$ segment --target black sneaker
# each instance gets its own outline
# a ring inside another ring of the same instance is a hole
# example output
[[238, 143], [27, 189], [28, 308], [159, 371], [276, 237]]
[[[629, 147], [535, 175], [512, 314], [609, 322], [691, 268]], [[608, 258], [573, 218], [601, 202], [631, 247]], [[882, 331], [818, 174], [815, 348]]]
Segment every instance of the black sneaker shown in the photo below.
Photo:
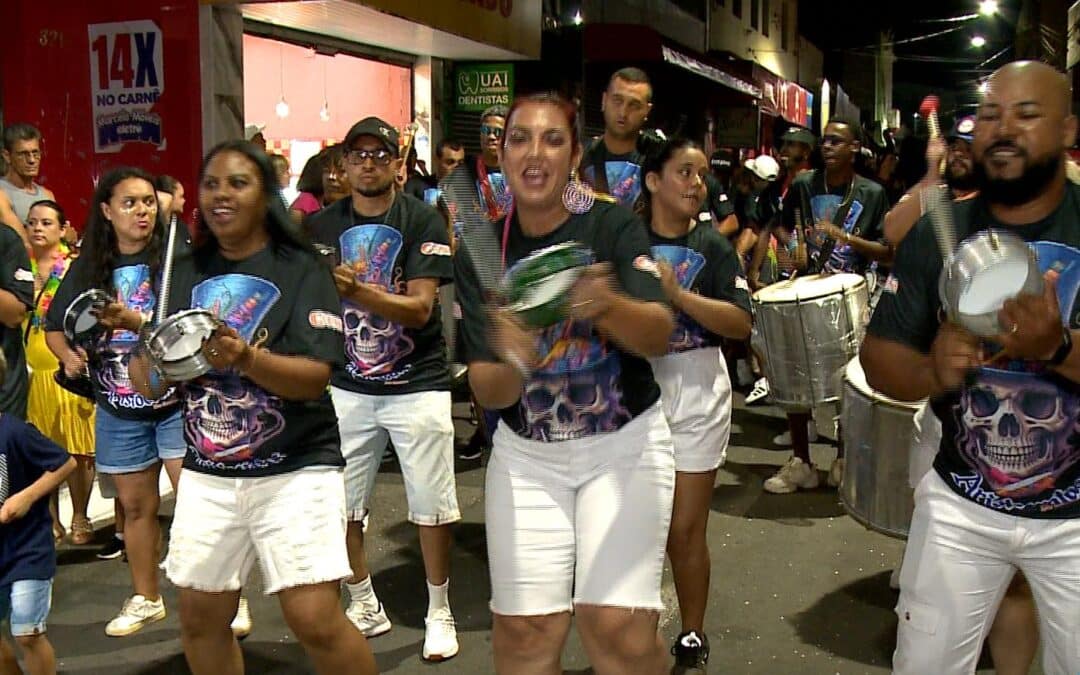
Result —
[[479, 431], [475, 431], [473, 435], [466, 446], [459, 451], [458, 458], [464, 461], [473, 461], [481, 459], [482, 455], [488, 444]]
[[676, 668], [703, 670], [707, 664], [710, 651], [707, 636], [696, 631], [687, 631], [678, 636], [670, 652], [675, 656]]
[[126, 553], [125, 549], [124, 542], [114, 536], [97, 552], [96, 557], [103, 560], [111, 560], [120, 557]]

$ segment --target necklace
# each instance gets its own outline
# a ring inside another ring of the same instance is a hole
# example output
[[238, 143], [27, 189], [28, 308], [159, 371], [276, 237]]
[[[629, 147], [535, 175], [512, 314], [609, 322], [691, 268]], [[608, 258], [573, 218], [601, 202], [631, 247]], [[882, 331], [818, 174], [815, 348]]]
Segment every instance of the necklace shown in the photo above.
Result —
[[[854, 172], [847, 189], [846, 194], [841, 203], [837, 208], [837, 212], [849, 205], [853, 197], [856, 175]], [[823, 194], [831, 194], [829, 186], [828, 186], [824, 170], [821, 170], [821, 176], [822, 180]]]

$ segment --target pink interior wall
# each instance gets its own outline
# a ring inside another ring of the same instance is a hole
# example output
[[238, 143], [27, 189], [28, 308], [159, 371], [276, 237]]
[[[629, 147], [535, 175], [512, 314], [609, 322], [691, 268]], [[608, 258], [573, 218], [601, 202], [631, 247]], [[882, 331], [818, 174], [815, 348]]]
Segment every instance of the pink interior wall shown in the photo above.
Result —
[[[244, 91], [245, 123], [267, 124], [264, 135], [272, 146], [287, 146], [280, 141], [305, 140], [310, 141], [341, 140], [353, 123], [369, 115], [378, 116], [400, 129], [411, 121], [411, 105], [412, 77], [410, 69], [345, 55], [329, 56], [317, 54], [311, 49], [244, 34]], [[282, 58], [284, 63], [284, 94], [290, 108], [289, 116], [283, 119], [276, 117], [275, 108], [282, 95]], [[324, 123], [318, 115], [324, 100], [324, 67], [326, 82], [325, 96], [329, 106], [330, 120]]]

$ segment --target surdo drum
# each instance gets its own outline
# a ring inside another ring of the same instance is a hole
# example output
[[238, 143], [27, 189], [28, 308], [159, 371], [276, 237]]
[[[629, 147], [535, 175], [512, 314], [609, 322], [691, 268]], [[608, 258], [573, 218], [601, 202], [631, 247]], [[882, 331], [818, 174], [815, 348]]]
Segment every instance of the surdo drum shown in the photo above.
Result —
[[765, 369], [773, 401], [780, 405], [808, 408], [840, 400], [840, 372], [857, 353], [864, 334], [864, 317], [867, 310], [868, 296], [866, 278], [852, 273], [808, 276], [774, 284], [758, 291], [753, 297], [755, 325], [761, 339], [757, 343], [766, 357]]
[[909, 480], [909, 457], [914, 426], [913, 419], [922, 404], [899, 402], [870, 389], [857, 356], [846, 366], [843, 378], [843, 396], [841, 408], [840, 431], [845, 451], [844, 473], [839, 492], [844, 507], [853, 518], [868, 528], [893, 537], [906, 538], [914, 509], [913, 492]]

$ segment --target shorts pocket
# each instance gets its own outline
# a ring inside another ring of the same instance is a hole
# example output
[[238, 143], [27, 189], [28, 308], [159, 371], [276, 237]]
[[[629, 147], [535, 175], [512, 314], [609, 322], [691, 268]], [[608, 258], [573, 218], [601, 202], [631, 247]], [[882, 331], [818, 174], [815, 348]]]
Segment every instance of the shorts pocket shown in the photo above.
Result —
[[902, 630], [906, 627], [928, 635], [936, 634], [940, 618], [940, 611], [935, 607], [902, 597], [895, 609]]

